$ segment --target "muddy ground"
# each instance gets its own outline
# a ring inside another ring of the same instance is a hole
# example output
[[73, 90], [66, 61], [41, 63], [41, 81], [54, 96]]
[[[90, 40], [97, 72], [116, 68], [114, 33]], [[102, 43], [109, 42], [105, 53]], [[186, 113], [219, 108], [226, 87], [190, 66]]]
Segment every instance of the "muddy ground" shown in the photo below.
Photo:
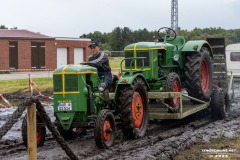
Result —
[[[176, 155], [182, 151], [189, 148], [195, 144], [204, 143], [208, 143], [211, 139], [215, 139], [221, 137], [234, 138], [240, 131], [240, 81], [235, 84], [235, 97], [234, 102], [231, 103], [231, 113], [229, 117], [223, 120], [213, 120], [207, 110], [180, 120], [161, 120], [163, 121], [150, 120], [150, 125], [147, 134], [143, 139], [131, 140], [124, 138], [120, 129], [118, 129], [115, 145], [111, 149], [105, 150], [97, 148], [95, 145], [92, 129], [87, 130], [87, 135], [79, 137], [77, 139], [67, 142], [70, 147], [79, 159], [87, 159], [91, 160], [96, 159], [134, 159], [138, 160], [147, 159], [160, 159], [164, 160], [171, 159], [175, 159]], [[22, 141], [21, 132], [21, 125], [24, 115], [22, 115], [18, 122], [14, 125], [10, 131], [4, 136], [0, 142], [0, 160], [10, 160], [14, 159], [23, 160], [27, 159], [27, 151]], [[52, 137], [50, 132], [48, 130], [46, 142], [43, 147], [38, 148], [38, 159], [41, 160], [69, 159], [68, 157], [58, 144]], [[6, 118], [16, 109], [12, 108], [0, 109], [0, 126], [4, 123]], [[53, 111], [52, 107], [44, 107], [53, 121], [54, 121]], [[234, 151], [237, 153], [240, 151], [236, 150]]]

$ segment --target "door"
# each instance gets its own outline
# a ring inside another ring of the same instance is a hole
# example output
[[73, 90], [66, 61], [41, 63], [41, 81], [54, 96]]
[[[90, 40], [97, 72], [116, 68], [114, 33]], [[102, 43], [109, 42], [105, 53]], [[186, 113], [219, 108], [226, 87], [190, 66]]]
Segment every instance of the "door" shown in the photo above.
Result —
[[9, 67], [12, 69], [18, 69], [18, 42], [9, 42]]
[[31, 45], [31, 68], [34, 69], [42, 69], [46, 68], [45, 65], [45, 43], [43, 42], [32, 42]]
[[67, 48], [57, 48], [57, 68], [62, 67], [66, 65], [67, 65]]
[[74, 64], [81, 64], [79, 63], [83, 62], [83, 48], [74, 48]]

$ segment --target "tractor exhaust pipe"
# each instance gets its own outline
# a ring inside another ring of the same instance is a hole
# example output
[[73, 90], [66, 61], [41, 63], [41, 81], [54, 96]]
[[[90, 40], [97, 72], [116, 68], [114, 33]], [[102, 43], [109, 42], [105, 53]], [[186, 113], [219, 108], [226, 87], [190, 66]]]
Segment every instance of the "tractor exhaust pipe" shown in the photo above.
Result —
[[94, 100], [92, 94], [91, 85], [90, 87], [87, 83], [86, 85], [88, 89], [88, 105], [87, 109], [88, 113], [93, 114], [95, 111], [94, 104]]

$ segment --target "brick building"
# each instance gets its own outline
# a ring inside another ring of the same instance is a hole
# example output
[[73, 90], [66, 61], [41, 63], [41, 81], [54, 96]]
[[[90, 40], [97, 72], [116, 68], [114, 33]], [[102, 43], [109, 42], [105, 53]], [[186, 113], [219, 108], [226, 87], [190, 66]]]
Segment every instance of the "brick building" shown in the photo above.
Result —
[[69, 64], [77, 64], [87, 59], [88, 55], [87, 56], [88, 50], [88, 44], [90, 43], [90, 39], [70, 38], [59, 38], [51, 37], [37, 33], [32, 32], [25, 30], [10, 30], [0, 29], [0, 70], [15, 70], [19, 71], [30, 70], [53, 70], [59, 67]]

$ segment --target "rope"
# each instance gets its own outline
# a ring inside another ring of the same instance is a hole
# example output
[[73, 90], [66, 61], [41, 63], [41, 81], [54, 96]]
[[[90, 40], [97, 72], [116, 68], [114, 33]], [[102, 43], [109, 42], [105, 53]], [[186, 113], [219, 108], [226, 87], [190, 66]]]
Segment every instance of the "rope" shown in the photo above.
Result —
[[78, 160], [78, 158], [69, 147], [63, 138], [60, 134], [58, 130], [57, 130], [55, 126], [51, 121], [44, 108], [41, 103], [38, 99], [32, 98], [32, 103], [36, 103], [36, 107], [44, 123], [52, 133], [53, 136], [65, 152], [68, 155], [71, 160]]
[[18, 117], [19, 119], [26, 108], [27, 104], [29, 103], [29, 99], [26, 100], [26, 101], [19, 105], [17, 109], [13, 112], [13, 114], [9, 117], [8, 118], [5, 124], [2, 125], [0, 129], [0, 141], [5, 134], [6, 136], [6, 134], [11, 128], [18, 120]]

